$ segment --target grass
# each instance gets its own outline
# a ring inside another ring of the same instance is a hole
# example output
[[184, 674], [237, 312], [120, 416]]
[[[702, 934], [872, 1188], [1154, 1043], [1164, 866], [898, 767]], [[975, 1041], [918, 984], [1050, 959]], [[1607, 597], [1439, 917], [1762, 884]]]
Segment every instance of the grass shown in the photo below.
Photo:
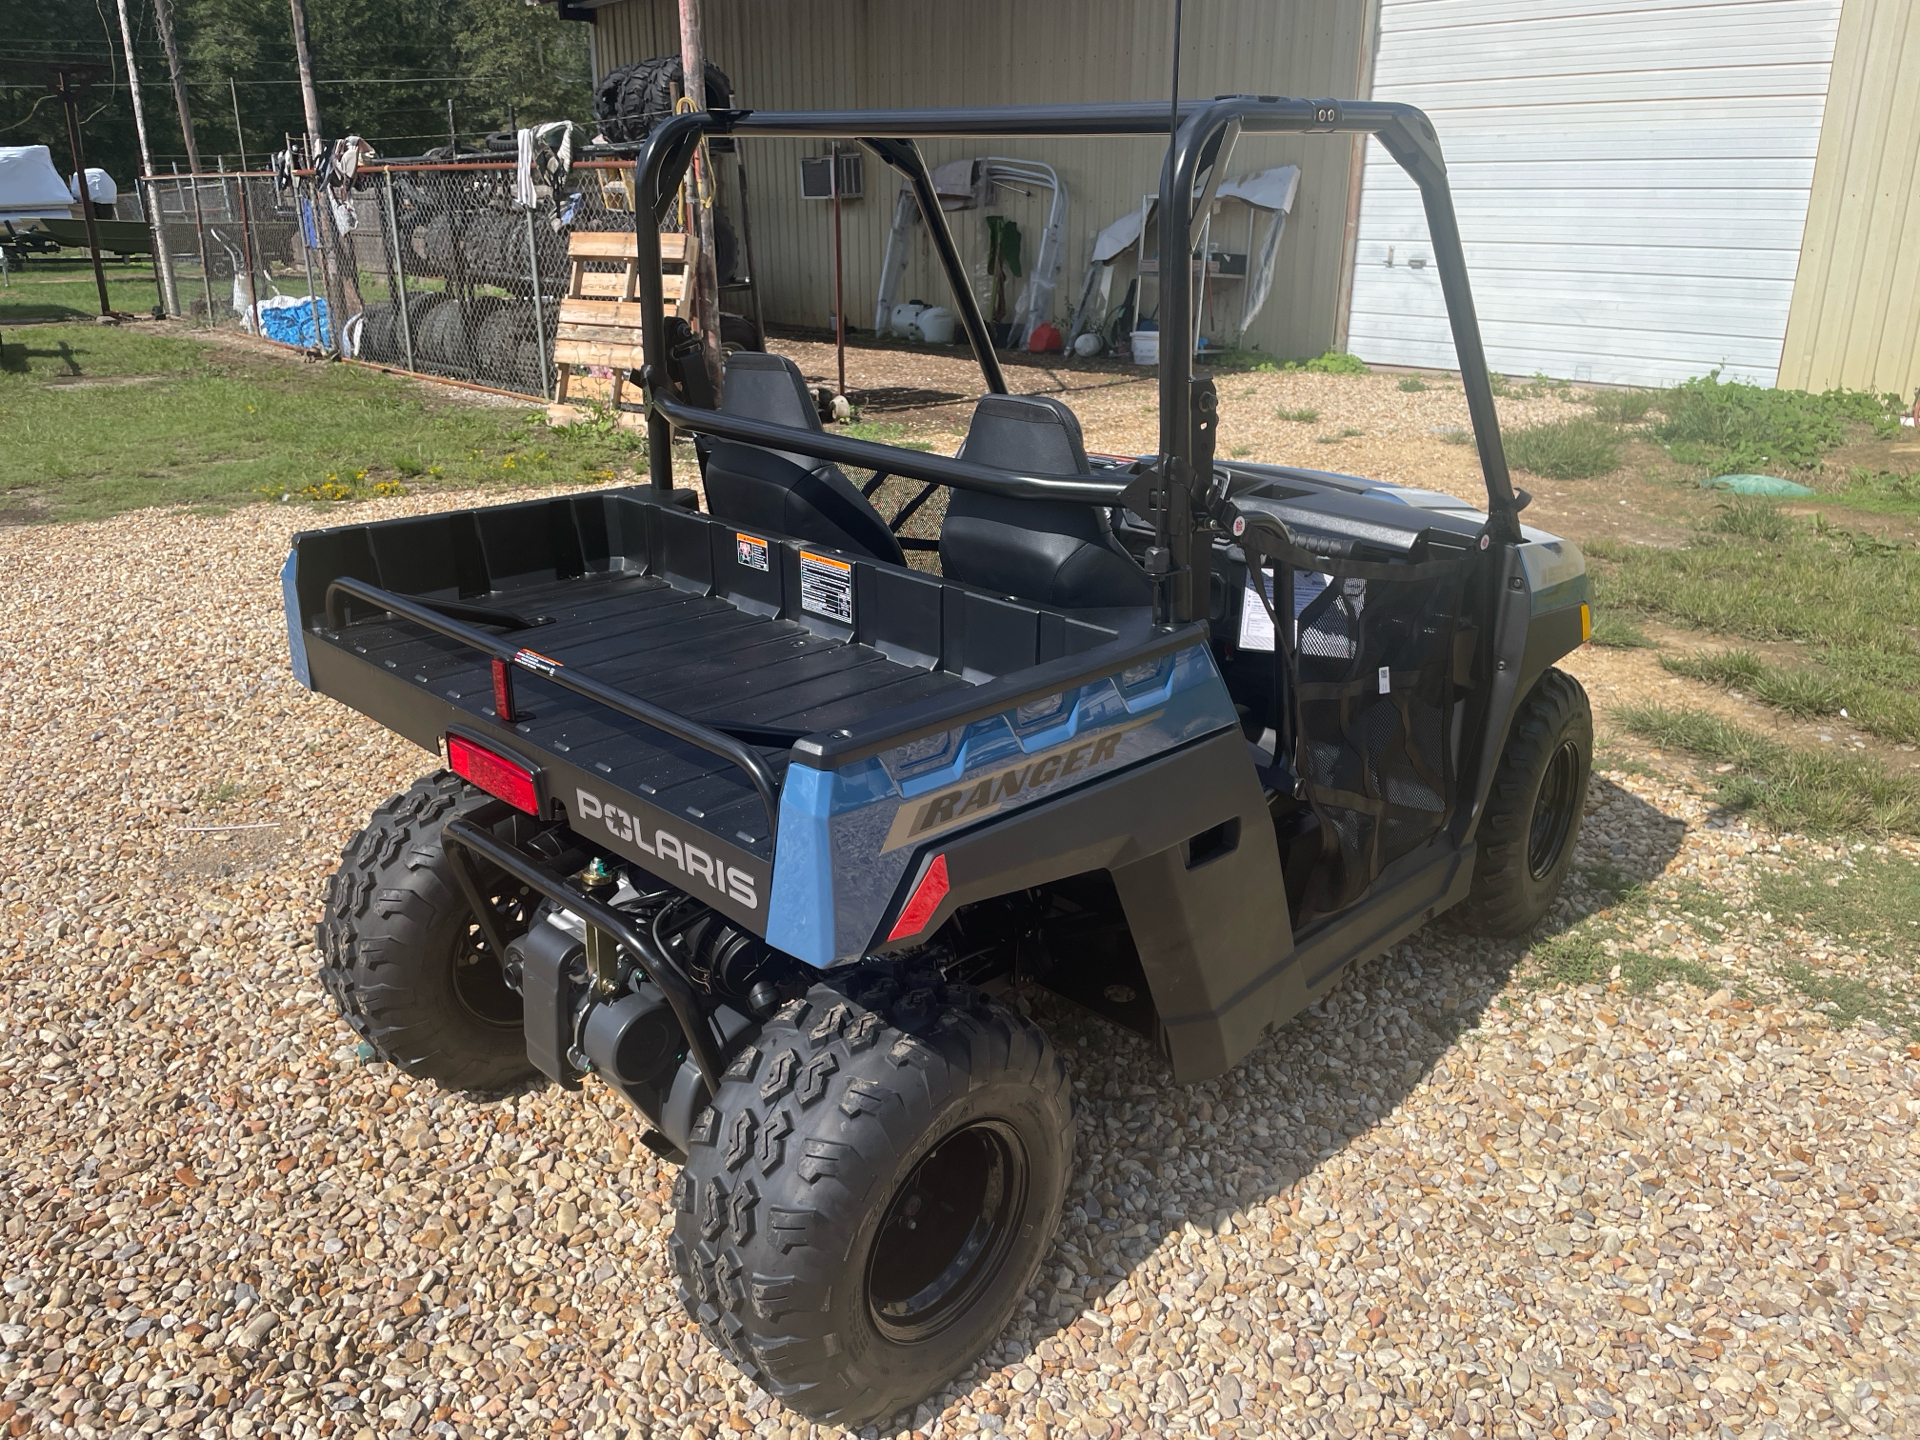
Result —
[[1810, 927], [1878, 952], [1913, 957], [1920, 949], [1920, 865], [1896, 856], [1865, 853], [1851, 863], [1836, 862], [1788, 871], [1763, 871], [1756, 884], [1755, 905], [1768, 912], [1789, 916]]
[[1397, 385], [1398, 390], [1408, 393], [1417, 393], [1427, 391], [1430, 387], [1419, 375], [1409, 375], [1402, 378]]
[[1585, 399], [1593, 411], [1595, 419], [1606, 423], [1622, 425], [1643, 423], [1655, 407], [1656, 397], [1650, 392], [1642, 390], [1608, 390], [1591, 392]]
[[1731, 810], [1750, 812], [1774, 828], [1822, 835], [1839, 832], [1920, 834], [1920, 781], [1893, 775], [1875, 761], [1791, 746], [1701, 712], [1649, 704], [1623, 707], [1613, 717], [1627, 730], [1663, 748], [1681, 750], [1726, 767], [1709, 777], [1721, 803]]
[[1669, 670], [1741, 694], [1801, 718], [1840, 718], [1859, 728], [1900, 743], [1920, 744], [1920, 694], [1906, 684], [1888, 685], [1849, 669], [1850, 656], [1843, 652], [1836, 663], [1794, 667], [1772, 664], [1749, 649], [1732, 648], [1701, 655], [1661, 657], [1661, 664]]
[[1321, 413], [1318, 409], [1306, 408], [1290, 409], [1282, 406], [1276, 412], [1276, 418], [1290, 423], [1311, 424], [1320, 418]]
[[[0, 287], [0, 325], [67, 319], [90, 320], [99, 314], [99, 299], [90, 261], [36, 258], [10, 276], [10, 283]], [[108, 284], [109, 304], [114, 310], [147, 315], [160, 299], [151, 266], [145, 262], [125, 263], [109, 260], [103, 266]]]
[[1506, 432], [1503, 437], [1507, 457], [1514, 466], [1544, 477], [1564, 480], [1589, 478], [1611, 472], [1620, 466], [1620, 435], [1614, 427], [1592, 418], [1578, 417]]
[[1808, 647], [1805, 665], [1782, 665], [1739, 654], [1672, 662], [1679, 671], [1809, 715], [1838, 715], [1843, 708], [1850, 723], [1902, 743], [1920, 743], [1920, 644], [1913, 625], [1920, 608], [1920, 549], [1797, 520], [1773, 503], [1746, 497], [1723, 501], [1681, 549], [1641, 546], [1600, 539], [1587, 545], [1603, 614], [1655, 616], [1679, 625], [1753, 641], [1800, 643]]
[[1642, 994], [1668, 982], [1683, 982], [1711, 991], [1729, 983], [1729, 977], [1719, 969], [1674, 955], [1626, 945], [1628, 935], [1663, 913], [1690, 922], [1697, 928], [1724, 929], [1725, 908], [1711, 891], [1692, 885], [1661, 888], [1628, 882], [1598, 866], [1582, 873], [1589, 883], [1608, 895], [1606, 906], [1534, 946], [1520, 981], [1531, 988], [1558, 988], [1609, 982], [1616, 978], [1632, 993]]
[[1627, 618], [1611, 612], [1596, 612], [1593, 616], [1591, 642], [1602, 647], [1622, 649], [1653, 648], [1655, 644], [1640, 627]]
[[1863, 466], [1851, 467], [1844, 485], [1830, 494], [1831, 498], [1854, 509], [1893, 515], [1920, 515], [1920, 472], [1875, 471]]
[[838, 425], [836, 432], [846, 437], [921, 451], [931, 451], [935, 448], [931, 442], [908, 438], [908, 426], [898, 422], [856, 420]]
[[438, 487], [604, 483], [622, 468], [641, 464], [643, 437], [608, 424], [549, 430], [538, 410], [475, 405], [415, 382], [357, 367], [299, 362], [183, 335], [87, 324], [41, 326], [9, 333], [0, 355], [0, 422], [8, 462], [0, 508], [24, 519], [93, 519], [147, 506], [178, 505], [224, 508], [265, 498], [346, 499], [426, 484]]
[[1808, 469], [1824, 454], [1865, 430], [1883, 439], [1897, 433], [1898, 397], [1835, 389], [1817, 394], [1720, 381], [1718, 371], [1671, 387], [1659, 400], [1665, 418], [1652, 429], [1676, 460], [1720, 473], [1750, 473], [1782, 468]]
[[1337, 433], [1315, 436], [1315, 442], [1322, 444], [1335, 444], [1351, 438], [1358, 438], [1364, 436], [1364, 431], [1353, 427], [1344, 427]]

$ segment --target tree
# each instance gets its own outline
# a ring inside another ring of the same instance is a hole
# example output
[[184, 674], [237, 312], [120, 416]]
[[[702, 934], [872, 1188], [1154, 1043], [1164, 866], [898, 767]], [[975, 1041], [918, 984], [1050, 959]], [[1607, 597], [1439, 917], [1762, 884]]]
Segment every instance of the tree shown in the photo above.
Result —
[[[559, 19], [554, 6], [527, 6], [523, 0], [308, 0], [309, 25], [327, 137], [361, 133], [384, 155], [410, 155], [446, 142], [446, 99], [451, 95], [464, 142], [506, 125], [511, 104], [522, 125], [552, 119], [591, 120], [591, 76], [587, 26]], [[223, 155], [232, 167], [241, 151], [228, 96], [228, 76], [238, 80], [246, 152], [254, 162], [304, 128], [287, 0], [172, 0], [204, 161]], [[116, 83], [99, 85], [84, 120], [89, 159], [127, 185], [138, 171], [138, 152], [116, 26], [97, 23], [92, 8], [53, 0], [9, 0], [0, 61], [9, 89], [0, 89], [0, 144], [48, 144], [64, 154], [64, 121], [51, 100], [35, 109], [45, 56], [111, 63]], [[164, 82], [167, 67], [154, 31], [152, 0], [129, 0], [157, 165], [184, 164], [175, 109]]]

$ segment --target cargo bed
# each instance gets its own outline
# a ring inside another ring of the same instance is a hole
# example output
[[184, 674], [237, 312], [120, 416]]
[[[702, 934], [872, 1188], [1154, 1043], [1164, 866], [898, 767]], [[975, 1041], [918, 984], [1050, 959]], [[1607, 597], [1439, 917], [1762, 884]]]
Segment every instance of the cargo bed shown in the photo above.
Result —
[[[1122, 627], [1146, 640], [1146, 625], [1104, 626], [908, 570], [770, 535], [756, 535], [672, 505], [648, 486], [306, 533], [296, 537], [284, 577], [295, 663], [303, 681], [436, 752], [447, 734], [464, 730], [534, 761], [548, 785], [541, 809], [581, 819], [582, 804], [629, 817], [605, 821], [615, 840], [667, 831], [765, 895], [778, 823], [776, 795], [796, 740], [812, 735], [840, 750], [853, 734], [912, 738], [988, 701], [1002, 676], [1113, 646], [1112, 670], [1128, 663]], [[496, 667], [511, 674], [513, 719], [504, 722], [496, 703]], [[764, 924], [758, 904], [739, 917]]]

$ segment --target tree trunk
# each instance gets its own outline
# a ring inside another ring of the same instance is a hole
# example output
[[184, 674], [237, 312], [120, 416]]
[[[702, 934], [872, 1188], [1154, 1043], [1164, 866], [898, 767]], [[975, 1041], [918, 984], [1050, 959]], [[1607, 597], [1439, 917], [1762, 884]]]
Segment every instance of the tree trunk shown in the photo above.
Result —
[[171, 81], [185, 145], [190, 171], [197, 175], [201, 169], [194, 126], [184, 78], [180, 54], [172, 22], [168, 0], [155, 0], [156, 22], [168, 60]]

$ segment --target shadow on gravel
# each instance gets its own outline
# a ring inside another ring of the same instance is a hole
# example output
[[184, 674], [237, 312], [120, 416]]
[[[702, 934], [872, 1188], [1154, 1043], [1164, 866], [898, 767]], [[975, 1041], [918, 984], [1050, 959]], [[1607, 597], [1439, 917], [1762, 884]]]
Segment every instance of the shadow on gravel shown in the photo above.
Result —
[[[998, 1349], [928, 1403], [933, 1412], [966, 1396], [983, 1374], [1058, 1338], [1077, 1321], [1083, 1353], [1125, 1367], [1102, 1323], [1080, 1317], [1099, 1300], [1188, 1311], [1223, 1296], [1242, 1307], [1279, 1281], [1277, 1274], [1251, 1273], [1231, 1282], [1221, 1270], [1136, 1275], [1189, 1222], [1208, 1234], [1272, 1222], [1249, 1216], [1385, 1122], [1502, 990], [1527, 951], [1611, 903], [1617, 892], [1661, 874], [1677, 852], [1686, 828], [1603, 777], [1592, 780], [1574, 874], [1554, 915], [1527, 935], [1499, 941], [1476, 937], [1444, 918], [1415, 933], [1386, 954], [1354, 966], [1335, 989], [1270, 1035], [1226, 1075], [1192, 1086], [1175, 1085], [1166, 1062], [1147, 1043], [1049, 992], [1025, 987], [1016, 1000], [1053, 1036], [1073, 1076], [1078, 1114], [1077, 1162], [1058, 1241]], [[1294, 1335], [1294, 1347], [1322, 1348], [1317, 1324]], [[1383, 1215], [1395, 1205], [1395, 1191], [1383, 1185], [1374, 1203]], [[1133, 1423], [1114, 1421], [1116, 1437]]]

